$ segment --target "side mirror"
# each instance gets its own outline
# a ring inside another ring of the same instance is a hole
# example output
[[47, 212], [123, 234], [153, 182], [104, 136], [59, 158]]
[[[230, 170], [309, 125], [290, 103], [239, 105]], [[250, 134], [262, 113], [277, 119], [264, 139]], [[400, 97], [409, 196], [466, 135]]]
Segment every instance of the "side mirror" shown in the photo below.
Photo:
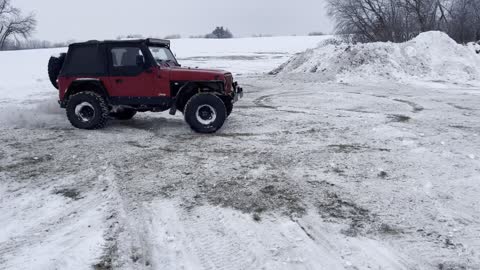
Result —
[[143, 55], [137, 55], [136, 58], [136, 65], [140, 67], [144, 67], [145, 65], [145, 60]]

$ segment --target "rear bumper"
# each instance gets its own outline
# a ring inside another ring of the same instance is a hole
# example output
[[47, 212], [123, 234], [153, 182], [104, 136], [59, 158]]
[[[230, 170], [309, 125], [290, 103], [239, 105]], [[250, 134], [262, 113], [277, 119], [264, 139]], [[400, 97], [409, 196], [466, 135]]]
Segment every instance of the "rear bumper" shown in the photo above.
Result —
[[234, 103], [238, 101], [239, 99], [243, 98], [244, 92], [242, 87], [239, 87], [237, 82], [234, 82], [233, 85], [233, 91], [232, 95], [233, 101]]

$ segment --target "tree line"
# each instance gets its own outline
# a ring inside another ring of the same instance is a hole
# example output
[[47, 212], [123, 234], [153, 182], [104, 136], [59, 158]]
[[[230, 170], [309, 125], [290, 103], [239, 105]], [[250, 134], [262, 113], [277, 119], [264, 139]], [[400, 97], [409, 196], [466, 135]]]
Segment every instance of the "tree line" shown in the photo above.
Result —
[[350, 38], [354, 41], [363, 42], [385, 41], [398, 42], [403, 42], [410, 39], [422, 32], [438, 30], [445, 32], [459, 43], [465, 43], [480, 40], [480, 0], [327, 0], [328, 13], [334, 19], [336, 33]]

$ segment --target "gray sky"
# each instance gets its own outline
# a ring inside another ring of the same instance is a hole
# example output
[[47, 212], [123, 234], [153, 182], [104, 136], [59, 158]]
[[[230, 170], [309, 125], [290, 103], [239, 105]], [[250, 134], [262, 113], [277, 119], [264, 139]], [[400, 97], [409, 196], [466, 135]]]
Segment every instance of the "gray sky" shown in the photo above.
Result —
[[223, 0], [139, 0], [135, 1], [129, 0], [12, 0], [13, 4], [26, 12], [35, 12], [38, 20], [38, 27], [34, 37], [54, 41], [97, 39], [113, 38], [119, 35], [138, 33], [147, 36], [163, 36], [169, 34], [180, 34], [184, 36], [204, 34], [212, 31], [215, 26], [226, 25], [236, 36], [249, 36], [253, 34], [269, 34], [278, 35], [305, 34], [312, 31], [319, 31], [330, 32], [332, 28], [331, 20], [325, 15], [324, 0], [239, 0], [235, 1]]

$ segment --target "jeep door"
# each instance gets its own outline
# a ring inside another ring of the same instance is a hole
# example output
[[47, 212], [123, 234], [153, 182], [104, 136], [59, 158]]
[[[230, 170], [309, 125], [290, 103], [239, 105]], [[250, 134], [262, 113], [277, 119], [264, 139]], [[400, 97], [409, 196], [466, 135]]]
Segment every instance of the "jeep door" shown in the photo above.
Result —
[[115, 98], [119, 98], [118, 102], [127, 101], [137, 100], [141, 103], [141, 97], [151, 97], [155, 96], [155, 77], [153, 68], [145, 64], [145, 53], [139, 45], [113, 45], [109, 46], [107, 53], [109, 57], [109, 71], [110, 75], [109, 79], [110, 87], [110, 95]]

